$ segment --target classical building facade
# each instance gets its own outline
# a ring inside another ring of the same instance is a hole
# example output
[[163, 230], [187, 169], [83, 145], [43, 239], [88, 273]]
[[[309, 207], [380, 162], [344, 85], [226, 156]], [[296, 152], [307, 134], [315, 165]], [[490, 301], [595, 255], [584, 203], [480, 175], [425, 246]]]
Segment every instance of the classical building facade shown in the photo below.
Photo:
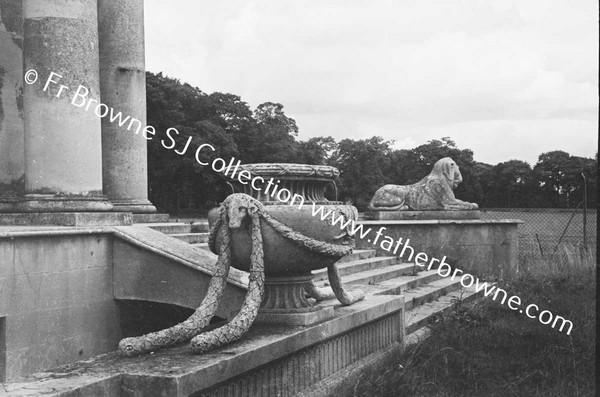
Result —
[[110, 115], [108, 111], [146, 123], [143, 0], [0, 0], [0, 212], [89, 212], [122, 211], [138, 213], [151, 213], [157, 211], [147, 198], [147, 171], [146, 138]]

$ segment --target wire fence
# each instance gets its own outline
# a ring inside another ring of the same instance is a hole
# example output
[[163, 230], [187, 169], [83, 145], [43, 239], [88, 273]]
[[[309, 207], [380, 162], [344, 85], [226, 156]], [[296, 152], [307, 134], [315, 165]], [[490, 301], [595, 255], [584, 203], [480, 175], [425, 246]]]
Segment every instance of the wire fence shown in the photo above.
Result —
[[518, 226], [519, 242], [519, 253], [520, 257], [527, 256], [550, 257], [564, 247], [577, 247], [589, 252], [596, 252], [597, 246], [597, 210], [579, 208], [569, 209], [533, 209], [529, 208], [523, 209], [509, 209], [505, 208], [491, 209], [481, 209], [481, 219], [518, 219], [524, 222]]

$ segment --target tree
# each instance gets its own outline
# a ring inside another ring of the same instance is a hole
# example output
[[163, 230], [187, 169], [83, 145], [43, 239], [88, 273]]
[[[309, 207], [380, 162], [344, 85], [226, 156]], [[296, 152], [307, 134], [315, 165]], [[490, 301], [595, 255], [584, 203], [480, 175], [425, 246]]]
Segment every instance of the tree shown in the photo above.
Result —
[[299, 149], [298, 161], [301, 163], [319, 165], [326, 165], [334, 151], [338, 148], [338, 145], [334, 139], [330, 136], [326, 137], [320, 137], [312, 138], [307, 141], [302, 141], [298, 142], [298, 151]]
[[533, 171], [529, 164], [523, 161], [517, 160], [511, 160], [509, 161], [500, 163], [492, 167], [490, 176], [489, 199], [489, 205], [493, 207], [525, 208], [530, 206], [530, 200], [536, 186]]
[[469, 149], [460, 149], [456, 146], [455, 142], [448, 137], [444, 137], [439, 140], [431, 140], [424, 144], [410, 150], [403, 150], [395, 151], [392, 155], [392, 161], [389, 173], [392, 179], [389, 183], [400, 184], [405, 185], [415, 183], [430, 173], [433, 166], [439, 159], [446, 157], [450, 157], [459, 165], [461, 173], [463, 177], [463, 181], [456, 189], [455, 194], [462, 200], [479, 203], [483, 198], [483, 191], [479, 183], [478, 179], [474, 177], [473, 172], [474, 163], [473, 158], [473, 151]]
[[365, 210], [374, 192], [385, 183], [387, 171], [389, 167], [392, 141], [384, 141], [382, 137], [375, 136], [369, 139], [359, 140], [345, 139], [339, 142], [337, 148], [331, 156], [330, 164], [335, 166], [341, 171], [339, 189], [341, 199], [349, 200], [360, 210]]
[[572, 168], [571, 156], [566, 152], [558, 150], [540, 154], [537, 163], [534, 167], [534, 171], [539, 185], [538, 193], [536, 201], [543, 207], [560, 208], [568, 207], [570, 190], [567, 183], [570, 178], [568, 173], [572, 173], [571, 166]]
[[277, 103], [267, 102], [258, 106], [254, 112], [253, 116], [257, 124], [257, 129], [255, 134], [253, 134], [249, 147], [245, 148], [246, 157], [243, 160], [247, 162], [297, 162], [299, 153], [298, 148], [298, 143], [295, 138], [299, 132], [295, 120], [284, 114], [283, 105]]

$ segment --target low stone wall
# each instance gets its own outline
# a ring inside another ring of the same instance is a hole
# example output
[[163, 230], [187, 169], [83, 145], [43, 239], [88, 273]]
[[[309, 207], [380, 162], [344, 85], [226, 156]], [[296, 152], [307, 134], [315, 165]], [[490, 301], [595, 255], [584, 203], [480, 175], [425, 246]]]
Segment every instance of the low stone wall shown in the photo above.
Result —
[[137, 357], [122, 357], [115, 352], [69, 366], [59, 367], [21, 383], [5, 384], [5, 390], [10, 395], [97, 396], [223, 396], [234, 397], [251, 396], [255, 397], [282, 396], [350, 396], [358, 376], [366, 370], [377, 370], [401, 349], [404, 336], [404, 298], [400, 296], [368, 296], [363, 300], [349, 306], [341, 306], [332, 300], [323, 304], [334, 305], [334, 318], [306, 327], [292, 326], [253, 325], [243, 339], [203, 355], [190, 354], [188, 346], [184, 345]]
[[[522, 221], [512, 219], [503, 220], [420, 220], [390, 221], [366, 220], [360, 222], [365, 230], [370, 227], [372, 231], [361, 240], [357, 235], [357, 249], [376, 249], [380, 256], [393, 255], [394, 242], [391, 252], [384, 249], [379, 245], [385, 236], [389, 236], [396, 241], [402, 237], [400, 248], [396, 251], [396, 255], [400, 255], [406, 241], [409, 240], [408, 245], [415, 250], [415, 256], [419, 251], [427, 254], [428, 258], [434, 257], [441, 260], [445, 256], [448, 263], [474, 275], [500, 277], [517, 274], [518, 268], [518, 238], [517, 227]], [[372, 244], [379, 228], [385, 228], [376, 244]], [[407, 248], [403, 257], [406, 261], [411, 251]]]
[[[18, 226], [0, 227], [0, 382], [15, 382], [31, 374], [115, 350], [123, 332], [117, 300], [145, 301], [181, 306], [195, 310], [205, 293], [217, 257], [205, 251], [196, 249], [184, 242], [145, 227], [128, 226], [120, 227], [102, 227]], [[245, 294], [245, 275], [233, 268], [216, 316], [229, 319], [238, 311]]]
[[0, 329], [0, 362], [4, 362], [4, 369], [0, 364], [0, 381], [14, 381], [25, 375], [100, 354], [114, 349], [120, 337], [119, 319], [113, 295], [112, 236], [107, 232], [91, 230], [84, 234], [79, 231], [51, 231], [12, 233], [11, 237], [0, 236]]

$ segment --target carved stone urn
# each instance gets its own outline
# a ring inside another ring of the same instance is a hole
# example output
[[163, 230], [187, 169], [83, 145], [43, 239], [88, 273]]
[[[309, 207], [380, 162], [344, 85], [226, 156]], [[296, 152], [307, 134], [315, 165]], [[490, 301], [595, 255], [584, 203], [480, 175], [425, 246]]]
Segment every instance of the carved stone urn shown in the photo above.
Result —
[[[328, 268], [330, 281], [338, 300], [344, 291], [336, 292], [336, 286], [342, 289], [334, 263], [352, 251], [354, 240], [339, 223], [332, 225], [332, 216], [356, 220], [357, 212], [355, 208], [335, 201], [329, 201], [325, 196], [327, 185], [335, 187], [334, 181], [340, 174], [335, 167], [298, 164], [243, 164], [242, 169], [247, 171], [255, 178], [262, 179], [259, 191], [249, 184], [237, 184], [236, 189], [262, 202], [262, 211], [268, 215], [261, 217], [262, 242], [264, 258], [265, 290], [257, 321], [276, 323], [307, 325], [333, 316], [332, 306], [322, 307], [306, 295], [315, 290], [312, 270]], [[252, 247], [251, 222], [248, 216], [239, 228], [230, 230], [230, 245], [233, 268], [249, 271]], [[216, 209], [209, 213], [209, 223], [211, 228], [220, 215]], [[213, 248], [215, 253], [219, 253], [221, 242], [217, 237]], [[328, 210], [332, 213], [324, 220], [320, 219]], [[313, 217], [313, 212], [321, 207], [323, 211]], [[349, 304], [362, 298], [354, 297]], [[332, 281], [332, 271], [337, 280]]]

